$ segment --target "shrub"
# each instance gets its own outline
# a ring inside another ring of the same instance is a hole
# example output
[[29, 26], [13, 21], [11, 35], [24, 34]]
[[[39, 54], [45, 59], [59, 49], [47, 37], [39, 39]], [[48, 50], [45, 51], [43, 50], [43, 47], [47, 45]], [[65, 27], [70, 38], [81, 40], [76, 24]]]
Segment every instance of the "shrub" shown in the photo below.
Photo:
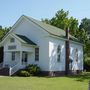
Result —
[[38, 75], [40, 71], [40, 67], [39, 67], [36, 65], [30, 64], [32, 65], [29, 64], [26, 68], [26, 69], [30, 74], [34, 75]]
[[20, 70], [18, 73], [19, 76], [28, 77], [30, 76], [30, 73], [29, 72], [24, 70]]
[[90, 71], [90, 58], [85, 61], [84, 62], [84, 68], [86, 71]]

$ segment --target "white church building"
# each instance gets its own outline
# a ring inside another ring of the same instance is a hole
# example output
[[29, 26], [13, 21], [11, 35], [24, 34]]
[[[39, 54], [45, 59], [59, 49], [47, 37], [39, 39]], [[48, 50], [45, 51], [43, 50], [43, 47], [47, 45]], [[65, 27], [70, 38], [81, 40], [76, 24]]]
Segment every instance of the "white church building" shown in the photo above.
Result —
[[[36, 64], [41, 68], [42, 72], [50, 73], [54, 75], [54, 74], [56, 75], [65, 74], [66, 68], [66, 44], [67, 38], [65, 37], [66, 33], [65, 30], [60, 29], [56, 27], [46, 24], [40, 21], [34, 19], [30, 17], [23, 15], [22, 15], [12, 27], [11, 29], [6, 35], [3, 39], [0, 44], [0, 47], [4, 46], [3, 47], [3, 51], [4, 55], [3, 58], [3, 62], [1, 63], [2, 67], [1, 69], [7, 67], [9, 68], [9, 75], [12, 75], [20, 69], [24, 68], [29, 64]], [[79, 71], [83, 71], [83, 44], [79, 42], [78, 41], [76, 38], [69, 34], [69, 44], [70, 54], [69, 59], [70, 57], [71, 62], [69, 62], [69, 70], [73, 71], [77, 70]]]

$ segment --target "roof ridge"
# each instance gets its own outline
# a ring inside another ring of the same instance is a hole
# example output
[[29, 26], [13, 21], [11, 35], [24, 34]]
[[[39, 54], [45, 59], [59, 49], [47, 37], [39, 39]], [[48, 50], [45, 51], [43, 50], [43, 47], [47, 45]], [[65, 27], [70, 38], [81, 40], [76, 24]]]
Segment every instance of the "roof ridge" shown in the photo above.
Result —
[[[59, 31], [63, 32], [65, 37], [65, 30], [62, 29], [57, 27], [43, 22], [35, 19], [31, 17], [24, 15], [23, 16], [25, 17], [37, 24], [47, 31], [47, 29], [46, 29], [36, 22], [42, 23], [40, 24], [46, 25], [53, 28], [57, 29]], [[69, 36], [74, 38], [75, 40], [75, 37], [69, 33]], [[48, 31], [51, 35], [52, 33]]]
[[41, 23], [46, 25], [49, 26], [56, 28], [63, 31], [64, 33], [65, 31], [64, 30], [55, 26], [48, 24], [38, 20], [28, 16], [24, 15], [22, 15], [28, 18], [29, 19], [34, 20]]
[[[43, 22], [35, 19], [31, 17], [29, 17], [25, 15], [22, 15], [31, 21], [38, 25], [46, 31], [52, 35], [57, 36], [64, 38], [65, 38], [65, 30], [61, 29], [57, 27]], [[69, 33], [69, 36], [71, 40], [78, 41], [78, 39]], [[50, 30], [49, 31], [49, 29], [50, 29]], [[52, 32], [53, 32], [53, 33], [52, 34]]]

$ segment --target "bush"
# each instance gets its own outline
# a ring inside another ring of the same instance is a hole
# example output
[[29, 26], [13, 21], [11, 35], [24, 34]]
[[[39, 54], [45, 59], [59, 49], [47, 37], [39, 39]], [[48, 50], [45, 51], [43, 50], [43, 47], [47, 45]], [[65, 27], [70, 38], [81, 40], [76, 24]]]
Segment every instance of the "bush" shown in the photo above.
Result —
[[18, 73], [19, 76], [28, 77], [30, 76], [30, 73], [29, 72], [24, 70], [20, 70]]
[[26, 68], [19, 71], [18, 71], [17, 75], [19, 76], [28, 77], [34, 75], [38, 75], [40, 71], [40, 67], [36, 66], [38, 65], [30, 64], [32, 65], [29, 64]]
[[34, 75], [38, 75], [40, 71], [40, 67], [39, 67], [36, 65], [30, 64], [32, 65], [28, 65], [26, 68], [26, 69], [30, 74]]
[[90, 58], [85, 61], [84, 62], [84, 68], [86, 71], [90, 71]]

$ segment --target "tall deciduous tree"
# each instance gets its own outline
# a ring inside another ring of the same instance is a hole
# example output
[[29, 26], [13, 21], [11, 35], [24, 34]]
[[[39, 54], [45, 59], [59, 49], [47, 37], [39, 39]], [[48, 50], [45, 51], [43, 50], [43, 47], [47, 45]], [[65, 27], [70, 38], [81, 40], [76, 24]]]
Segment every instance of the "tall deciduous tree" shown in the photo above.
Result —
[[77, 37], [77, 33], [79, 29], [78, 28], [78, 20], [76, 18], [70, 17], [69, 22], [70, 34], [76, 37]]
[[68, 17], [69, 11], [66, 11], [66, 12], [62, 9], [58, 11], [57, 12], [54, 17], [53, 17], [50, 19], [42, 19], [42, 21], [48, 24], [50, 24], [59, 28], [63, 29], [64, 31], [68, 26], [70, 29], [70, 33], [75, 36], [77, 32], [78, 28], [78, 20], [76, 18], [70, 17], [71, 18]]
[[2, 39], [11, 28], [12, 27], [6, 28], [7, 27], [3, 28], [1, 26], [0, 31], [0, 42]]
[[[85, 18], [81, 20], [81, 23], [79, 27], [79, 29], [82, 32], [84, 31], [84, 35], [82, 39], [84, 41], [85, 44], [84, 45], [86, 46], [84, 48], [86, 49], [84, 50], [86, 54], [86, 56], [89, 56], [90, 57], [90, 38], [88, 37], [90, 35], [90, 19], [87, 18]], [[86, 32], [86, 35], [85, 35]], [[84, 30], [83, 30], [84, 29]], [[86, 36], [87, 36], [87, 37]]]
[[90, 33], [90, 19], [86, 18], [82, 19], [82, 20], [79, 28], [82, 29], [82, 28], [85, 29], [85, 32], [86, 30], [89, 35]]

